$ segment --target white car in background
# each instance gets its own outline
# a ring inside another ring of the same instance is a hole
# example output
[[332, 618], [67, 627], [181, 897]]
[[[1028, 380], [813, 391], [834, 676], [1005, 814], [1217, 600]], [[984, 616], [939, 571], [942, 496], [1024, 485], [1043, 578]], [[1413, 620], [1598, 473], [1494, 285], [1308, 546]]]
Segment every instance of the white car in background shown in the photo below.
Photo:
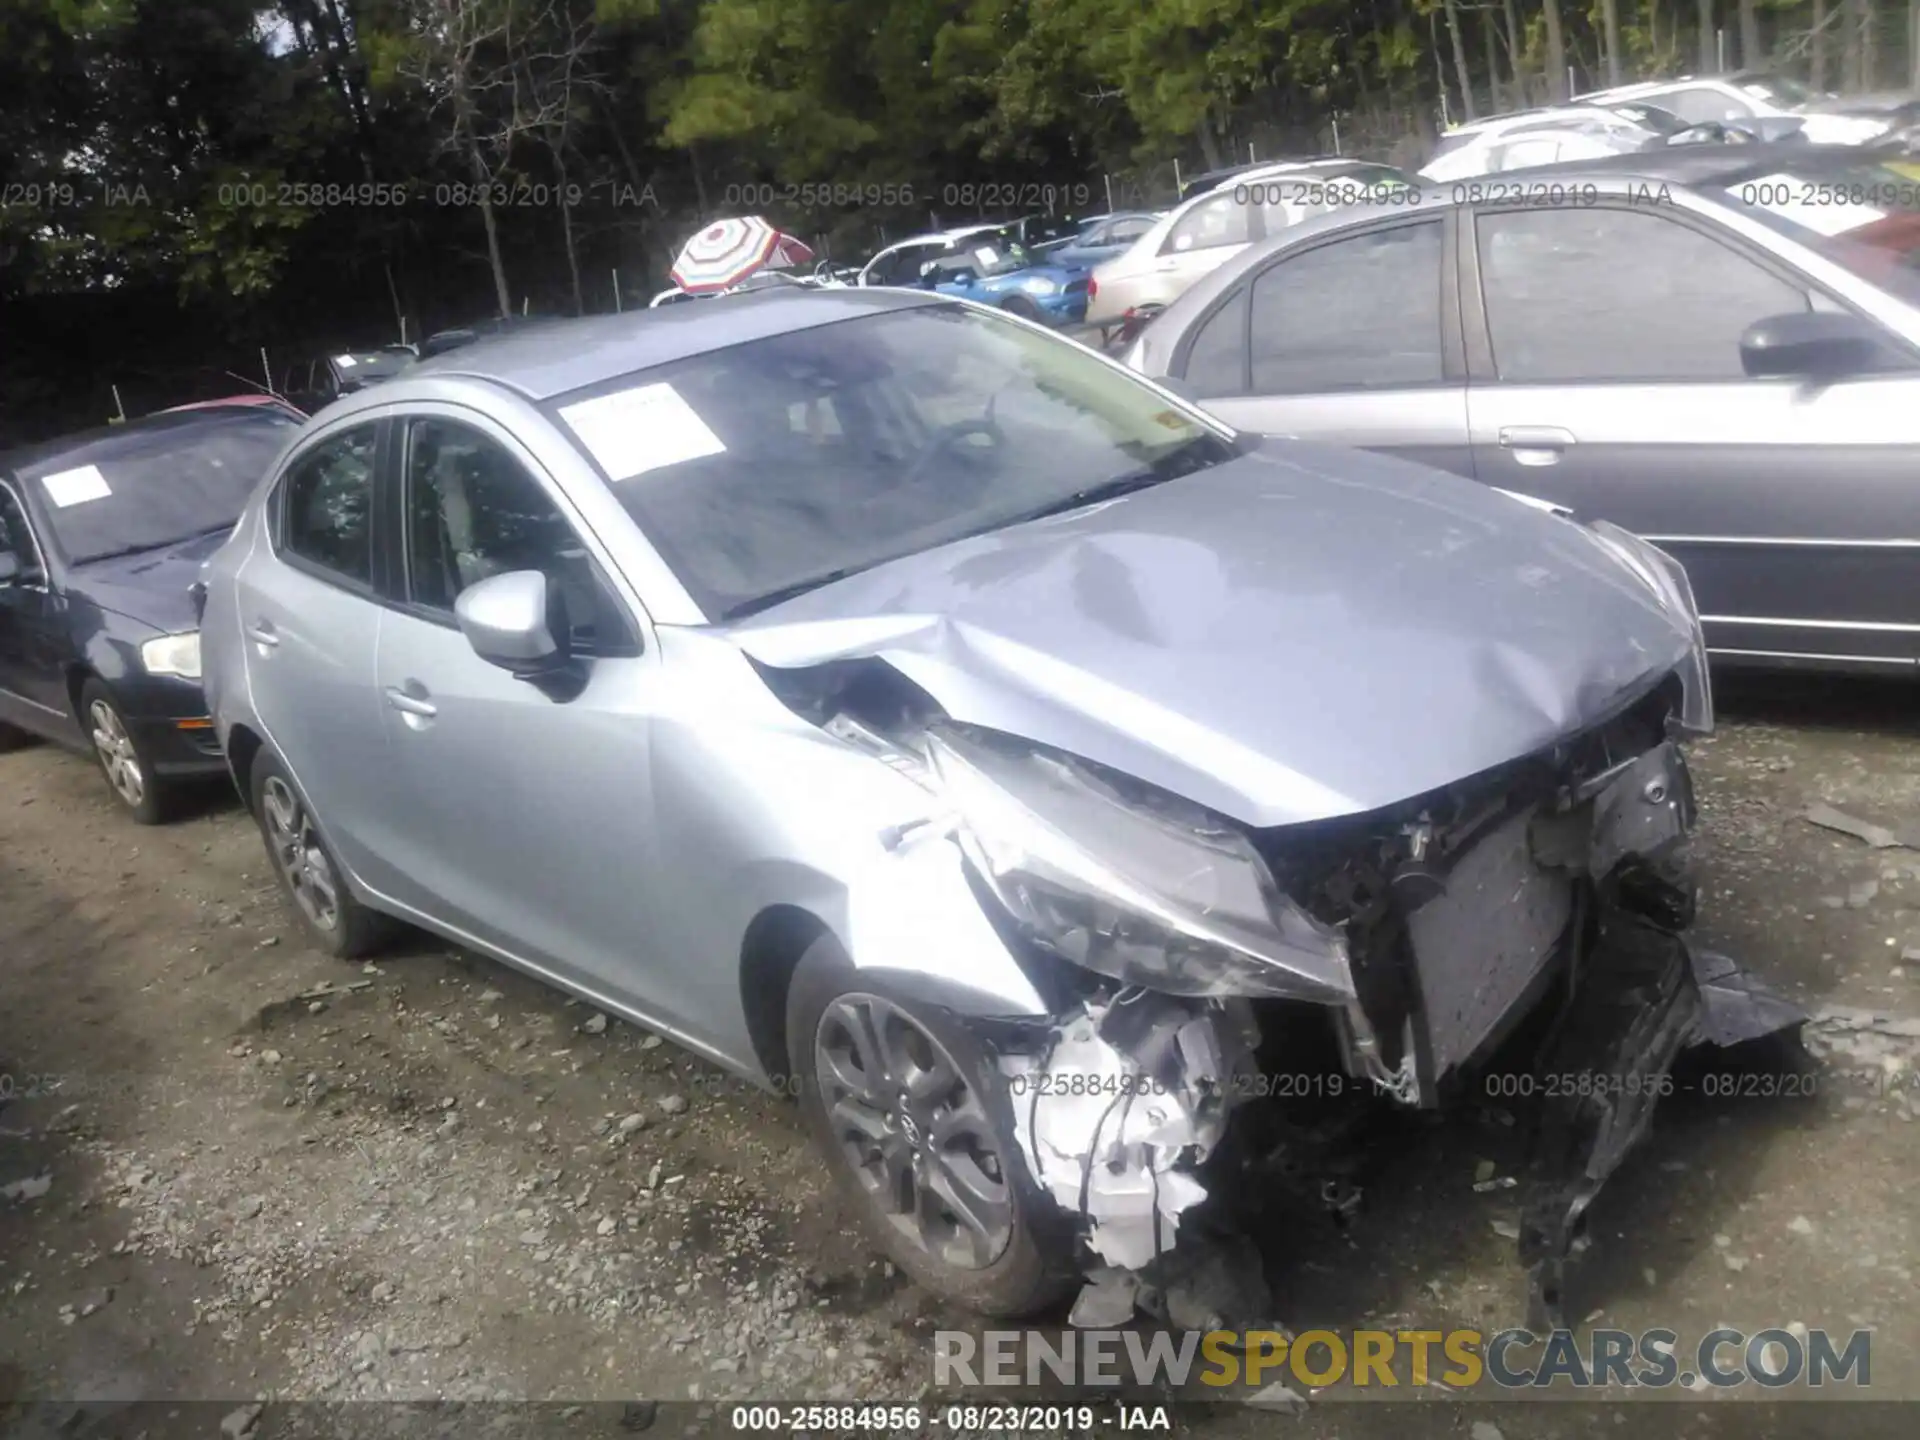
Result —
[[1117, 325], [1143, 306], [1165, 306], [1203, 276], [1248, 246], [1308, 217], [1335, 208], [1349, 198], [1408, 186], [1409, 177], [1391, 166], [1337, 157], [1270, 164], [1233, 176], [1218, 187], [1193, 196], [1161, 217], [1129, 250], [1094, 269], [1085, 323], [1105, 328]]
[[1760, 72], [1749, 72], [1725, 76], [1683, 76], [1672, 80], [1645, 82], [1573, 96], [1575, 103], [1610, 105], [1626, 102], [1645, 102], [1664, 108], [1691, 125], [1715, 124], [1732, 125], [1790, 117], [1803, 120], [1803, 138], [1818, 144], [1863, 144], [1887, 132], [1889, 120], [1868, 115], [1834, 113], [1818, 108], [1830, 99], [1786, 77]]
[[1427, 181], [1446, 182], [1559, 161], [1592, 159], [1642, 149], [1662, 141], [1664, 132], [1601, 105], [1550, 108], [1494, 117], [1450, 129], [1419, 176]]

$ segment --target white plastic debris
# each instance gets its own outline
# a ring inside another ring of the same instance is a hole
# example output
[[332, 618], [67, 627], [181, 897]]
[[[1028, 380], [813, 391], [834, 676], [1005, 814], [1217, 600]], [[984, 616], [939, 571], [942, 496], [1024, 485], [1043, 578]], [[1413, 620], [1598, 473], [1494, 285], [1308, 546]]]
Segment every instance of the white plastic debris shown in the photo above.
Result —
[[[1049, 1055], [1006, 1057], [1018, 1140], [1035, 1180], [1064, 1210], [1088, 1218], [1090, 1248], [1116, 1268], [1137, 1271], [1174, 1246], [1179, 1214], [1206, 1196], [1205, 1188], [1188, 1172], [1218, 1144], [1225, 1128], [1221, 1050], [1209, 1019], [1161, 996], [1143, 996], [1128, 1004], [1165, 1006], [1165, 1015], [1146, 1030], [1173, 1062], [1151, 1073], [1099, 1034], [1105, 1010], [1083, 1011], [1065, 1019]], [[1130, 1027], [1143, 1017], [1129, 1015]]]
[[12, 1201], [25, 1201], [41, 1198], [50, 1191], [52, 1178], [49, 1172], [0, 1185], [0, 1199]]

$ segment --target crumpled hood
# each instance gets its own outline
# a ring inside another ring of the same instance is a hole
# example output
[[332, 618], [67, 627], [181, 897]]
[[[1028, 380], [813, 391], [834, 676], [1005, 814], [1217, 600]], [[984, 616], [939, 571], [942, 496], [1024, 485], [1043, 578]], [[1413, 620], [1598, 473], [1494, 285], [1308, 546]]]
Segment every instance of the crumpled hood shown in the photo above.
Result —
[[1470, 481], [1382, 456], [1296, 441], [1266, 440], [1233, 462], [1096, 506], [908, 556], [801, 595], [723, 631], [758, 662], [781, 668], [870, 655], [886, 660], [924, 688], [956, 719], [1008, 732], [1106, 764], [1254, 826], [1285, 825], [1380, 808], [1528, 754], [1607, 715], [1688, 654], [1690, 630], [1583, 528]]

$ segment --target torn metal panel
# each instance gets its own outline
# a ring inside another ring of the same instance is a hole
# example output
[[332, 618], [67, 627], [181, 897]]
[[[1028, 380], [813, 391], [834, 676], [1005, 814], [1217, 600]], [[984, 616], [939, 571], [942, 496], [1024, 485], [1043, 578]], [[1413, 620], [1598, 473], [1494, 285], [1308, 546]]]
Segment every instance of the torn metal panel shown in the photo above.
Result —
[[1034, 1180], [1066, 1213], [1085, 1219], [1087, 1243], [1108, 1265], [1137, 1271], [1174, 1247], [1180, 1215], [1207, 1194], [1192, 1169], [1206, 1159], [1224, 1135], [1239, 1041], [1215, 1007], [1137, 990], [1122, 991], [1112, 1002], [1089, 1002], [1059, 1023], [1044, 1054], [1002, 1056], [1001, 1065], [1012, 1093], [1016, 1138]]
[[1589, 861], [1590, 873], [1597, 879], [1606, 877], [1630, 854], [1653, 860], [1664, 858], [1686, 836], [1696, 816], [1689, 773], [1676, 743], [1668, 741], [1644, 753], [1620, 770], [1595, 798]]
[[1702, 998], [1702, 1009], [1690, 1041], [1727, 1047], [1781, 1032], [1805, 1023], [1809, 1019], [1805, 1011], [1738, 966], [1731, 958], [1715, 952], [1694, 949], [1691, 954], [1694, 979]]
[[1611, 907], [1601, 915], [1597, 939], [1587, 960], [1585, 983], [1538, 1067], [1540, 1074], [1592, 1077], [1580, 1087], [1557, 1086], [1546, 1098], [1522, 1218], [1520, 1252], [1531, 1278], [1529, 1325], [1537, 1329], [1563, 1325], [1563, 1274], [1591, 1201], [1646, 1130], [1670, 1068], [1698, 1020], [1702, 1006], [1684, 941], [1638, 916]]

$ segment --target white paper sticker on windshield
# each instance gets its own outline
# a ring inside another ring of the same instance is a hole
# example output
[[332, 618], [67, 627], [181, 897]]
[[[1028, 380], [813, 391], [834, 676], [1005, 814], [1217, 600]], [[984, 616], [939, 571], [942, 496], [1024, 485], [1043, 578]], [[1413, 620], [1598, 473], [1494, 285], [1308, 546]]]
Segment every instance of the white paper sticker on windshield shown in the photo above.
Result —
[[1831, 194], [1822, 187], [1821, 204], [1799, 198], [1811, 187], [1787, 174], [1779, 174], [1728, 188], [1735, 197], [1781, 215], [1821, 235], [1838, 236], [1884, 218], [1886, 211], [1870, 205], [1847, 202], [1838, 198], [1845, 186], [1833, 186]]
[[997, 251], [991, 247], [979, 247], [974, 252], [974, 258], [983, 266], [989, 267], [995, 264], [999, 257]]
[[41, 485], [52, 504], [63, 508], [108, 497], [111, 491], [103, 475], [96, 466], [90, 465], [42, 476]]
[[725, 452], [726, 446], [670, 384], [657, 383], [607, 395], [563, 408], [560, 415], [612, 480], [621, 482], [651, 470]]
[[335, 357], [335, 362], [344, 368], [354, 368], [358, 362], [352, 355], [344, 354]]

